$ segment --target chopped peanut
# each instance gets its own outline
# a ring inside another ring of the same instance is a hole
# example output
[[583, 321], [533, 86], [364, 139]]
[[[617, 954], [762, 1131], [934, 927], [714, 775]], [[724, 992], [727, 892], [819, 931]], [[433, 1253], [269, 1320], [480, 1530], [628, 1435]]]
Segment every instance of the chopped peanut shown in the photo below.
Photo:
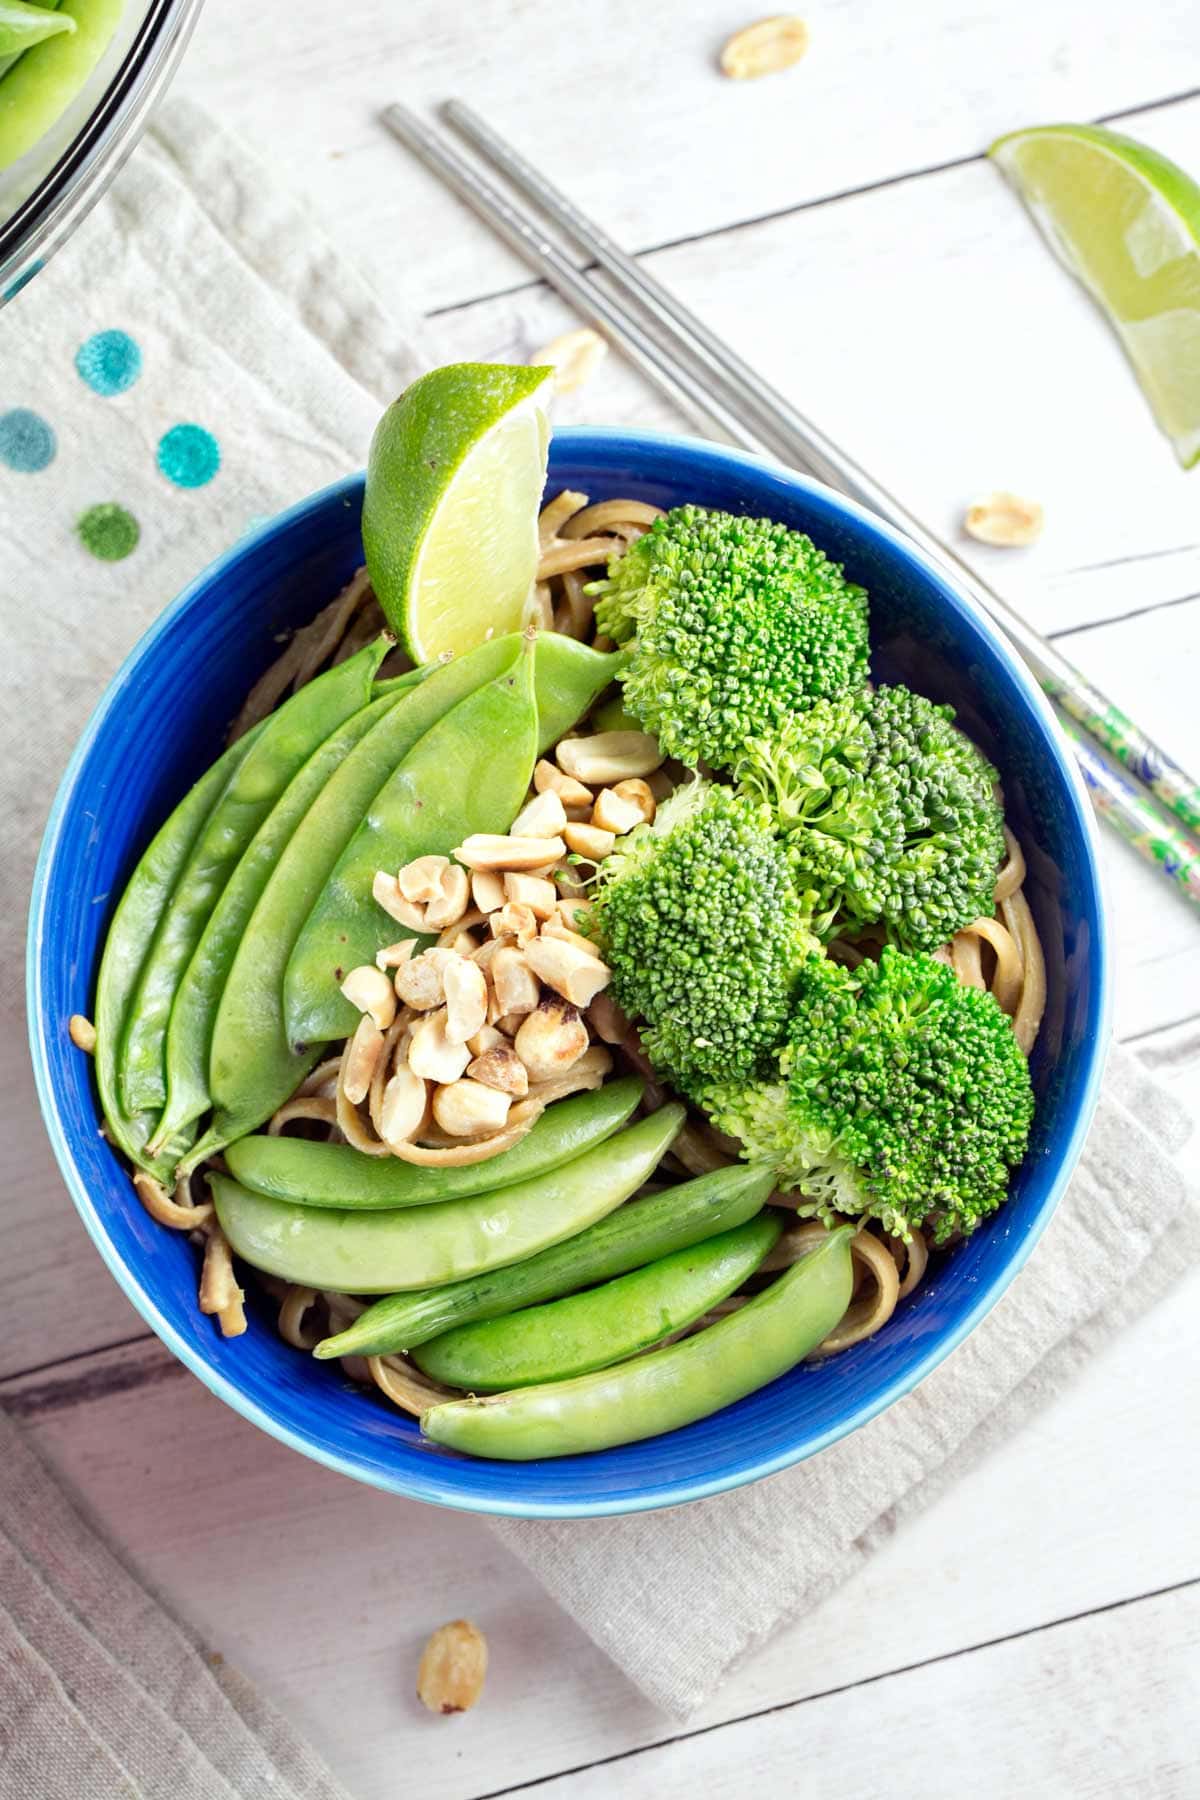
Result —
[[561, 838], [528, 837], [480, 833], [469, 836], [453, 853], [471, 870], [536, 870], [564, 855], [565, 846]]
[[558, 765], [565, 773], [593, 786], [601, 786], [634, 777], [644, 777], [661, 765], [665, 756], [654, 736], [636, 731], [624, 730], [596, 734], [590, 737], [566, 739], [560, 742], [555, 752]]
[[384, 871], [377, 871], [373, 880], [372, 892], [375, 902], [395, 920], [418, 932], [425, 930], [425, 918], [423, 908], [409, 901], [401, 894], [396, 878]]
[[507, 1014], [500, 1014], [493, 1020], [489, 1020], [500, 1034], [507, 1039], [514, 1039], [527, 1014], [514, 1012]]
[[612, 788], [603, 788], [597, 796], [590, 820], [592, 826], [622, 837], [643, 821], [644, 816], [642, 807], [631, 800], [620, 795]]
[[993, 493], [974, 503], [965, 513], [964, 530], [978, 540], [995, 547], [1025, 547], [1035, 542], [1043, 530], [1044, 512], [1040, 503], [1002, 491]]
[[613, 793], [621, 799], [637, 807], [641, 814], [641, 822], [652, 823], [656, 815], [657, 805], [655, 795], [648, 781], [641, 778], [630, 778], [614, 784]]
[[528, 946], [524, 954], [529, 967], [535, 975], [574, 1005], [585, 1009], [611, 979], [611, 972], [590, 947], [585, 949], [554, 936], [543, 935]]
[[461, 1076], [471, 1058], [465, 1043], [451, 1043], [446, 1034], [446, 1012], [444, 1008], [427, 1014], [414, 1027], [410, 1041], [408, 1059], [410, 1069], [419, 1076], [440, 1083], [453, 1082]]
[[539, 919], [545, 920], [552, 916], [558, 904], [558, 894], [553, 882], [545, 877], [517, 872], [508, 872], [503, 878], [505, 894], [509, 901], [528, 908]]
[[384, 1031], [393, 1021], [396, 1011], [396, 993], [392, 983], [382, 970], [372, 964], [358, 966], [350, 971], [341, 984], [341, 991], [347, 1000], [361, 1012], [370, 1014], [379, 1028]]
[[520, 812], [510, 828], [510, 835], [517, 836], [551, 838], [559, 835], [566, 820], [565, 807], [559, 795], [549, 789], [535, 795]]
[[442, 969], [447, 1012], [445, 1034], [451, 1044], [466, 1044], [485, 1024], [487, 1009], [487, 984], [482, 970], [474, 963], [458, 956], [451, 956]]
[[589, 1042], [587, 1030], [576, 1007], [556, 995], [548, 995], [541, 1000], [537, 1008], [523, 1021], [514, 1041], [514, 1049], [532, 1081], [544, 1081], [565, 1073], [587, 1050]]
[[528, 952], [515, 948], [500, 950], [492, 961], [490, 973], [500, 1014], [530, 1013], [539, 1002], [539, 984], [527, 958]]
[[573, 945], [578, 949], [598, 960], [602, 960], [599, 947], [589, 938], [562, 923], [559, 918], [546, 922], [540, 936]]
[[472, 955], [472, 960], [489, 976], [496, 954], [502, 949], [516, 946], [516, 938], [510, 933], [504, 933], [483, 943]]
[[620, 1044], [629, 1033], [630, 1022], [608, 992], [601, 991], [595, 997], [587, 1009], [586, 1016], [588, 1024], [603, 1041], [610, 1044]]
[[438, 1088], [433, 1096], [432, 1109], [434, 1121], [449, 1135], [464, 1137], [489, 1134], [502, 1128], [506, 1122], [512, 1096], [498, 1089], [469, 1079], [460, 1079]]
[[506, 895], [506, 891], [503, 876], [491, 870], [476, 870], [471, 877], [472, 896], [475, 904], [484, 914], [491, 913], [503, 905]]
[[396, 993], [403, 1003], [420, 1012], [431, 1012], [445, 1003], [444, 971], [453, 953], [435, 947], [425, 951], [397, 970], [395, 978]]
[[346, 1060], [343, 1085], [347, 1099], [357, 1106], [365, 1098], [383, 1049], [383, 1033], [370, 1014], [364, 1012], [355, 1031]]
[[479, 1059], [492, 1049], [503, 1045], [505, 1041], [503, 1035], [491, 1025], [485, 1024], [467, 1042], [473, 1058]]
[[88, 1054], [94, 1054], [97, 1040], [95, 1026], [84, 1015], [76, 1014], [70, 1017], [68, 1024], [68, 1032], [72, 1042], [76, 1047]]
[[521, 947], [534, 938], [538, 931], [538, 921], [530, 907], [510, 901], [497, 912], [489, 915], [489, 926], [494, 936], [512, 935]]
[[573, 852], [592, 862], [598, 863], [610, 855], [615, 847], [615, 837], [611, 831], [600, 829], [590, 824], [568, 824], [565, 829], [564, 836], [567, 847]]
[[440, 890], [436, 897], [430, 900], [425, 909], [425, 921], [429, 930], [443, 930], [458, 921], [466, 914], [469, 898], [469, 878], [466, 870], [457, 864], [447, 866], [442, 874]]
[[410, 937], [382, 948], [376, 953], [375, 962], [378, 969], [385, 971], [398, 969], [410, 960], [417, 948], [416, 940]]
[[497, 1044], [481, 1054], [476, 1055], [467, 1068], [467, 1076], [474, 1080], [518, 1098], [524, 1097], [528, 1090], [528, 1073], [512, 1046], [497, 1033]]
[[424, 1120], [428, 1103], [428, 1091], [425, 1080], [418, 1076], [409, 1065], [398, 1069], [388, 1081], [383, 1092], [380, 1117], [380, 1135], [386, 1144], [406, 1143], [412, 1139]]
[[581, 924], [594, 916], [594, 907], [592, 902], [580, 897], [559, 898], [557, 909], [560, 921], [569, 929], [577, 932], [580, 928]]
[[534, 771], [534, 786], [539, 793], [549, 791], [557, 793], [565, 808], [586, 808], [590, 810], [593, 796], [589, 788], [544, 758], [538, 762]]
[[433, 1713], [450, 1714], [465, 1711], [474, 1705], [482, 1692], [487, 1666], [487, 1644], [483, 1635], [471, 1622], [459, 1619], [439, 1627], [427, 1641], [421, 1657], [417, 1679], [417, 1694], [424, 1705]]
[[416, 859], [403, 867], [397, 874], [397, 884], [403, 897], [414, 903], [421, 904], [436, 900], [442, 891], [442, 879], [449, 866], [449, 859], [441, 855], [426, 855]]

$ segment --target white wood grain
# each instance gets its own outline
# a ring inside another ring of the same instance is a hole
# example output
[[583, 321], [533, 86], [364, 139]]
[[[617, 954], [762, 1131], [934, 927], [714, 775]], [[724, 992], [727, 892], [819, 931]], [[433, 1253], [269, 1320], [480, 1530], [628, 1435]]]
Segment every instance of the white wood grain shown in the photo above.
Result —
[[529, 153], [542, 156], [580, 203], [635, 248], [679, 239], [981, 151], [993, 137], [1018, 125], [1054, 117], [1086, 117], [1137, 106], [1196, 84], [1200, 25], [1192, 0], [1145, 0], [1132, 30], [1082, 0], [976, 0], [970, 8], [905, 9], [883, 0], [825, 0], [807, 9], [813, 44], [805, 61], [786, 75], [755, 83], [730, 83], [717, 73], [713, 56], [726, 36], [757, 13], [745, 0], [694, 0], [689, 6], [649, 7], [636, 0], [562, 0], [555, 7], [502, 0], [447, 5], [444, 0], [358, 0], [354, 6], [208, 0], [177, 88], [202, 98], [255, 147], [298, 176], [355, 255], [423, 311], [522, 280], [520, 267], [381, 130], [377, 114], [393, 99], [429, 109], [454, 93], [470, 100]]
[[1196, 1793], [1200, 1764], [1191, 1722], [1198, 1699], [1197, 1653], [1200, 1648], [1200, 1593], [1193, 1589], [1156, 1596], [876, 1682], [869, 1690], [853, 1689], [575, 1773], [537, 1787], [541, 1800], [657, 1799], [701, 1791], [712, 1800], [739, 1800], [750, 1791], [770, 1796], [803, 1794], [807, 1800], [958, 1800], [972, 1793], [1078, 1800], [1134, 1795], [1150, 1800], [1181, 1800]]

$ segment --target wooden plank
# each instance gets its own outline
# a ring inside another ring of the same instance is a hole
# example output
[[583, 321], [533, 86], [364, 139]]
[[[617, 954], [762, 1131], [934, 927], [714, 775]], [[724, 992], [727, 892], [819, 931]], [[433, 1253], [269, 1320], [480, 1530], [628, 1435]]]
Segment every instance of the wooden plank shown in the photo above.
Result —
[[[1052, 258], [1020, 206], [990, 165], [978, 162], [691, 242], [649, 257], [648, 267], [934, 529], [946, 536], [1044, 633], [1061, 632], [1200, 591], [1200, 545], [1193, 484], [1158, 431], [1121, 351], [1095, 307]], [[526, 360], [574, 319], [558, 299], [540, 289], [471, 305], [436, 320], [438, 346], [446, 357]], [[689, 427], [615, 354], [589, 384], [557, 402], [560, 421]], [[991, 550], [957, 534], [970, 500], [997, 487], [1041, 500], [1048, 521], [1040, 543], [1024, 551]], [[1130, 118], [1125, 124], [1189, 167], [1200, 167], [1200, 99]]]
[[[653, 1711], [494, 1540], [482, 1521], [392, 1499], [348, 1482], [278, 1446], [215, 1401], [155, 1344], [81, 1359], [56, 1372], [0, 1386], [105, 1526], [211, 1646], [247, 1670], [322, 1748], [359, 1800], [392, 1800], [398, 1770], [419, 1766], [421, 1800], [465, 1800], [663, 1740], [679, 1729]], [[1200, 1277], [1144, 1317], [1006, 1445], [879, 1551], [864, 1572], [740, 1669], [689, 1728], [717, 1724], [853, 1684], [1200, 1575], [1193, 1524], [1200, 1498], [1200, 1444], [1179, 1423], [1200, 1415]], [[489, 1636], [492, 1660], [485, 1701], [467, 1719], [430, 1720], [411, 1697], [415, 1665], [425, 1633], [445, 1618], [472, 1616]], [[899, 1762], [921, 1749], [916, 1735], [889, 1723], [883, 1737]], [[1046, 1703], [1081, 1704], [1084, 1690], [1051, 1685]], [[671, 1753], [660, 1777], [679, 1793]]]
[[1176, 94], [1194, 78], [1199, 33], [1191, 0], [1146, 0], [1135, 31], [1100, 31], [1087, 0], [1051, 0], [1014, 6], [991, 0], [915, 20], [884, 0], [813, 12], [811, 51], [800, 68], [759, 83], [729, 83], [713, 62], [718, 46], [755, 11], [711, 0], [665, 10], [619, 0], [600, 6], [565, 0], [554, 9], [482, 0], [467, 13], [432, 0], [361, 0], [353, 9], [267, 0], [250, 12], [236, 0], [209, 0], [176, 88], [200, 98], [288, 176], [293, 171], [354, 256], [421, 311], [519, 282], [523, 271], [379, 126], [378, 112], [393, 99], [427, 110], [454, 93], [466, 97], [621, 238], [638, 247], [684, 238], [976, 153], [1002, 131], [1037, 119], [1098, 115]]
[[[1195, 1587], [1152, 1597], [875, 1682], [867, 1693], [854, 1688], [570, 1774], [537, 1788], [541, 1800], [597, 1800], [619, 1790], [623, 1800], [654, 1800], [701, 1791], [712, 1800], [738, 1800], [750, 1790], [770, 1795], [803, 1793], [807, 1800], [867, 1800], [881, 1794], [925, 1800], [961, 1800], [961, 1795], [1157, 1796], [1167, 1800], [1195, 1793], [1200, 1767], [1190, 1718], [1196, 1703], [1195, 1660], [1200, 1644], [1200, 1594]], [[493, 1787], [488, 1794], [529, 1792], [529, 1788]]]

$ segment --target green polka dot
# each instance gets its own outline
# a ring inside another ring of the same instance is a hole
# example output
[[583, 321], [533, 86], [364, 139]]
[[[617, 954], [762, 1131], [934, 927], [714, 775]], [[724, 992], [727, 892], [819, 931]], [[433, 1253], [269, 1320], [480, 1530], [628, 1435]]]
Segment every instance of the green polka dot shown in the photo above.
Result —
[[126, 509], [115, 503], [108, 502], [91, 506], [77, 521], [76, 529], [84, 547], [99, 559], [112, 562], [121, 560], [131, 554], [139, 541], [140, 528], [136, 520]]

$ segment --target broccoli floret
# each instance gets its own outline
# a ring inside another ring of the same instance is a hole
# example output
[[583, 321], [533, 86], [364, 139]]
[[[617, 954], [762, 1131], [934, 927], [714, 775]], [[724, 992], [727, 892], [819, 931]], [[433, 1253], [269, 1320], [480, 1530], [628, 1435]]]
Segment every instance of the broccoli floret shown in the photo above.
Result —
[[613, 997], [630, 1015], [643, 1021], [642, 1042], [653, 1063], [686, 1091], [696, 1081], [719, 1074], [746, 1080], [770, 1067], [770, 1055], [783, 1041], [794, 974], [815, 941], [806, 928], [779, 840], [755, 821], [750, 807], [729, 790], [697, 779], [672, 795], [659, 810], [653, 826], [638, 826], [601, 866], [595, 897], [595, 921], [612, 974]]
[[814, 928], [823, 940], [881, 923], [889, 940], [908, 950], [930, 950], [944, 943], [973, 918], [992, 913], [995, 878], [1004, 853], [1002, 813], [994, 792], [995, 772], [969, 739], [952, 724], [954, 712], [898, 685], [822, 702], [785, 722], [776, 734], [749, 741], [735, 771], [742, 790], [755, 799], [786, 840], [796, 883], [813, 912]]
[[799, 1211], [832, 1223], [840, 1213], [877, 1217], [888, 1231], [908, 1237], [912, 1227], [926, 1225], [940, 1244], [956, 1232], [967, 1234], [1007, 1199], [1008, 1173], [1024, 1155], [1034, 1110], [1029, 1072], [1009, 1021], [991, 995], [960, 983], [950, 968], [933, 958], [885, 947], [878, 964], [866, 961], [854, 972], [819, 956], [806, 961], [798, 981], [786, 1045], [778, 1058], [776, 1079], [756, 1084], [713, 1083], [701, 1098], [718, 1127], [743, 1141], [748, 1158], [778, 1167], [781, 1184], [803, 1195]]
[[621, 680], [626, 706], [673, 756], [691, 766], [729, 767], [748, 737], [769, 734], [796, 710], [864, 683], [868, 661], [867, 596], [804, 535], [771, 520], [738, 517], [689, 505], [671, 511], [609, 567], [607, 581], [595, 584], [597, 627], [620, 645], [635, 640]]

